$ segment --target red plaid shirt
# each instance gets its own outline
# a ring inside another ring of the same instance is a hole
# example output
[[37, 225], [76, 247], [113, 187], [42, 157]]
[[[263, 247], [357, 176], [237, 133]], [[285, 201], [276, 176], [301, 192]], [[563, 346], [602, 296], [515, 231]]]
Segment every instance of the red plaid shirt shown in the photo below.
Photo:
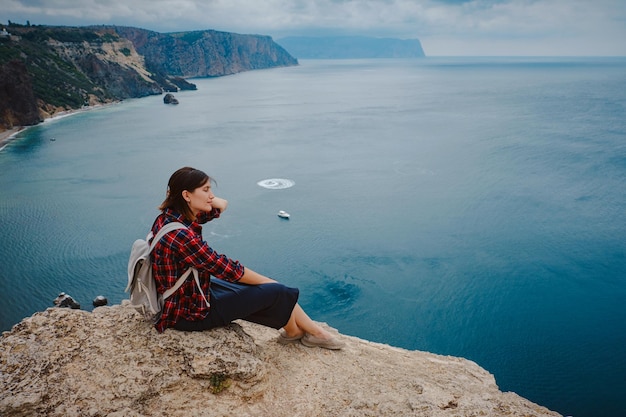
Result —
[[[234, 261], [223, 255], [216, 253], [202, 238], [202, 226], [200, 225], [220, 216], [220, 209], [214, 209], [210, 212], [198, 215], [197, 221], [190, 222], [180, 214], [170, 209], [166, 209], [155, 221], [152, 230], [154, 236], [165, 224], [175, 221], [185, 224], [189, 229], [180, 229], [167, 233], [155, 247], [152, 256], [152, 263], [153, 273], [157, 286], [157, 291], [160, 295], [173, 286], [181, 275], [190, 267], [198, 268], [200, 283], [204, 294], [209, 300], [210, 275], [232, 282], [239, 280], [244, 272], [244, 268], [238, 261]], [[162, 332], [169, 327], [173, 327], [176, 322], [181, 319], [192, 321], [202, 320], [208, 315], [210, 307], [205, 302], [196, 285], [192, 275], [174, 294], [165, 301], [162, 313], [155, 326], [158, 331]]]

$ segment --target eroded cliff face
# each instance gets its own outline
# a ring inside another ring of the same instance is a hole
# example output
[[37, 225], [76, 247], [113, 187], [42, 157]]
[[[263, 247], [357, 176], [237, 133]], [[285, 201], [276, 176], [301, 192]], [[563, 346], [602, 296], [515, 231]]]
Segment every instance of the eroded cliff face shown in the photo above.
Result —
[[115, 27], [115, 32], [122, 37], [131, 41], [139, 53], [145, 57], [147, 67], [153, 71], [183, 77], [200, 77], [228, 75], [250, 70], [286, 66], [297, 65], [297, 60], [288, 53], [268, 36], [246, 35], [211, 30], [163, 34], [136, 28], [124, 27]]
[[[184, 79], [191, 77], [222, 76], [250, 70], [282, 66], [297, 65], [297, 61], [269, 37], [212, 31], [203, 31], [168, 34], [163, 34], [136, 28], [108, 26], [82, 27], [13, 26], [8, 28], [12, 36], [0, 38], [0, 99], [0, 130], [20, 125], [31, 125], [56, 112], [76, 109], [85, 106], [182, 90], [196, 89], [195, 85]], [[40, 110], [34, 118], [32, 113], [34, 107]]]
[[159, 84], [146, 69], [143, 57], [136, 52], [131, 42], [122, 38], [112, 38], [118, 39], [100, 43], [80, 42], [62, 42], [50, 39], [46, 43], [52, 49], [65, 61], [73, 65], [85, 74], [95, 89], [101, 92], [103, 98], [108, 96], [113, 99], [120, 99], [135, 98], [150, 95], [160, 94], [168, 86]]
[[23, 62], [18, 60], [8, 61], [5, 65], [0, 65], [0, 129], [4, 128], [9, 129], [15, 126], [36, 124], [42, 121], [33, 89], [32, 81]]
[[296, 344], [284, 346], [277, 343], [275, 330], [244, 322], [206, 332], [188, 333], [169, 330], [160, 335], [124, 301], [121, 305], [96, 308], [93, 313], [77, 310], [54, 308], [25, 319], [0, 338], [0, 413], [3, 417], [24, 416], [211, 416], [219, 415], [276, 416], [555, 416], [559, 415], [512, 393], [504, 393], [499, 390], [492, 375], [471, 361], [416, 351], [409, 351], [346, 336], [347, 347], [341, 351], [329, 351]]

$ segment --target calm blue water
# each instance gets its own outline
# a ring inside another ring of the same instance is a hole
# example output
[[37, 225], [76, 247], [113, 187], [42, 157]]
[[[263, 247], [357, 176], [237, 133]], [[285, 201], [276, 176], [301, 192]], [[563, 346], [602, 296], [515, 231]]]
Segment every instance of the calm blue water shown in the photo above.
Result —
[[[297, 67], [251, 72], [222, 78], [196, 80], [199, 91], [177, 93], [180, 106], [165, 106], [160, 96], [134, 100], [52, 121], [27, 130], [0, 152], [0, 294], [0, 329], [6, 330], [26, 316], [49, 307], [60, 290], [69, 293], [88, 310], [94, 297], [103, 294], [114, 304], [125, 298], [126, 264], [131, 242], [147, 233], [165, 193], [166, 181], [174, 170], [187, 164], [203, 169], [218, 180], [217, 194], [231, 201], [228, 212], [203, 230], [212, 246], [255, 270], [301, 288], [301, 303], [316, 320], [325, 321], [347, 334], [402, 347], [470, 358], [494, 374], [501, 390], [510, 390], [561, 413], [578, 417], [625, 415], [623, 396], [626, 386], [626, 59], [519, 59], [429, 58], [422, 60], [304, 61]], [[271, 191], [256, 184], [267, 178], [285, 178], [296, 182], [292, 188]], [[291, 213], [291, 221], [280, 220], [275, 213], [282, 208]]]

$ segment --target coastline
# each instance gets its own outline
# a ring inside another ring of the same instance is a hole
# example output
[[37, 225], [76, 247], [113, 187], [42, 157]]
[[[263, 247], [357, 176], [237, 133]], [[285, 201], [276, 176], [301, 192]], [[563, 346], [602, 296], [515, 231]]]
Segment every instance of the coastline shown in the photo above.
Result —
[[0, 132], [0, 151], [1, 151], [14, 139], [17, 134], [26, 128], [27, 127], [21, 126], [17, 126], [19, 127], [14, 127], [10, 129]]
[[55, 113], [52, 115], [44, 116], [43, 121], [35, 125], [21, 126], [17, 126], [0, 132], [0, 152], [11, 142], [12, 142], [19, 133], [31, 127], [44, 123], [50, 122], [76, 114], [101, 108], [122, 102], [120, 101], [115, 101], [115, 102], [82, 107], [83, 108], [77, 109], [67, 110]]

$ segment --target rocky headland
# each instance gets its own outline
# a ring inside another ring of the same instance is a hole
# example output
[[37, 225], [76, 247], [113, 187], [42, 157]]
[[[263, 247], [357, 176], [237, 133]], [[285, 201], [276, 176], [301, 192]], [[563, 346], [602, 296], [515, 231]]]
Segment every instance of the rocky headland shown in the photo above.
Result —
[[560, 416], [511, 392], [501, 392], [491, 374], [469, 360], [417, 351], [410, 351], [346, 336], [347, 347], [341, 351], [329, 351], [297, 344], [284, 346], [277, 343], [275, 330], [241, 321], [227, 327], [198, 333], [186, 333], [170, 330], [160, 335], [125, 301], [120, 305], [98, 307], [92, 312], [62, 308], [52, 308], [25, 319], [3, 334], [0, 340], [0, 415], [5, 417], [26, 416], [289, 416]]
[[0, 37], [0, 132], [10, 130], [18, 126], [30, 126], [58, 113], [122, 100], [185, 90], [192, 90], [196, 88], [187, 78], [223, 76], [249, 70], [296, 65], [298, 61], [268, 36], [238, 34], [211, 30], [165, 34], [132, 27], [106, 26], [76, 27], [37, 26], [10, 24]]

